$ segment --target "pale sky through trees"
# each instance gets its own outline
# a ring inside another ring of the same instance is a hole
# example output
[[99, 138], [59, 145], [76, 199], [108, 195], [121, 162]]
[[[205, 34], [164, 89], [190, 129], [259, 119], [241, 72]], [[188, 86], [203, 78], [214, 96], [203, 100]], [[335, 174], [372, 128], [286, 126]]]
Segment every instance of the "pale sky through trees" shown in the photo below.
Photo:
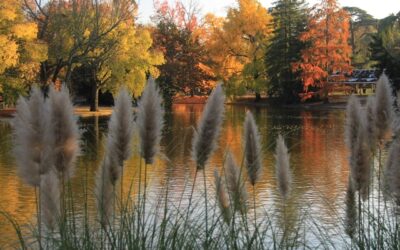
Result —
[[[365, 10], [376, 18], [383, 18], [391, 14], [395, 14], [400, 11], [400, 0], [339, 0], [340, 6], [345, 6], [358, 7]], [[237, 2], [234, 0], [198, 0], [196, 1], [201, 9], [202, 13], [206, 13], [211, 12], [217, 14], [215, 15], [224, 16], [228, 7], [233, 5]], [[145, 23], [150, 22], [150, 18], [154, 13], [153, 0], [138, 0], [139, 4], [139, 18], [140, 22]], [[259, 0], [265, 7], [270, 7], [275, 0]], [[306, 0], [310, 5], [310, 6], [320, 1], [318, 0]], [[184, 4], [191, 0], [183, 0]], [[169, 0], [170, 4], [174, 2], [174, 0]]]

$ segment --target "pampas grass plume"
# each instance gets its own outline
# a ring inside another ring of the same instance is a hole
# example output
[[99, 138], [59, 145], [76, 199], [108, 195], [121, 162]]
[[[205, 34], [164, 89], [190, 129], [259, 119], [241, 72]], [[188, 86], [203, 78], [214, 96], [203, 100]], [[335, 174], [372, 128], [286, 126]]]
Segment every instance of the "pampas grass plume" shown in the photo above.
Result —
[[392, 107], [393, 99], [392, 92], [388, 77], [383, 73], [379, 79], [377, 83], [376, 90], [376, 104], [375, 109], [376, 115], [376, 119], [377, 139], [383, 139], [384, 135], [391, 124], [392, 116]]
[[243, 179], [241, 175], [241, 171], [237, 164], [235, 159], [230, 151], [228, 151], [225, 165], [225, 169], [226, 179], [228, 190], [230, 194], [231, 199], [233, 202], [233, 207], [235, 211], [245, 212], [246, 208], [246, 204], [248, 196]]
[[141, 155], [144, 160], [146, 164], [152, 164], [155, 156], [158, 152], [159, 148], [159, 143], [161, 139], [162, 130], [163, 126], [163, 122], [164, 110], [162, 106], [162, 98], [160, 93], [153, 78], [150, 77], [148, 81], [145, 89], [140, 100], [139, 105], [137, 116], [137, 123], [139, 131], [140, 140]]
[[[115, 101], [115, 105], [110, 120], [108, 124], [108, 131], [106, 149], [106, 153], [108, 157], [115, 157], [116, 167], [123, 167], [123, 163], [130, 157], [131, 151], [131, 141], [133, 133], [133, 124], [132, 103], [132, 99], [126, 88], [122, 88], [119, 93]], [[116, 169], [115, 172], [119, 172]]]
[[76, 159], [79, 152], [79, 138], [77, 122], [74, 116], [74, 111], [67, 87], [62, 85], [61, 91], [57, 91], [54, 87], [50, 87], [49, 96], [47, 103], [48, 107], [47, 123], [46, 143], [50, 148], [49, 152], [51, 152], [49, 156], [48, 155], [50, 162], [54, 165], [60, 176], [62, 176], [67, 179], [71, 177], [73, 173]]
[[350, 170], [353, 184], [356, 190], [360, 192], [364, 201], [368, 196], [369, 186], [371, 173], [370, 162], [371, 156], [370, 152], [370, 148], [368, 142], [365, 125], [360, 120], [359, 125], [357, 132], [356, 140], [354, 144], [350, 150], [351, 153], [350, 158]]
[[229, 196], [227, 192], [224, 184], [221, 177], [216, 169], [215, 169], [214, 173], [216, 190], [216, 195], [217, 199], [223, 218], [226, 223], [229, 223], [231, 218], [231, 212], [230, 207]]
[[375, 97], [371, 96], [369, 96], [367, 100], [366, 108], [365, 113], [365, 122], [366, 132], [368, 143], [370, 150], [371, 155], [374, 152], [376, 143], [376, 139], [377, 135], [376, 136], [377, 131], [376, 126], [376, 114], [374, 109], [376, 105], [376, 101]]
[[287, 147], [282, 136], [280, 134], [277, 139], [276, 146], [275, 156], [276, 162], [276, 172], [278, 187], [281, 194], [285, 199], [288, 197], [290, 190], [291, 183], [290, 160], [290, 156], [289, 156]]
[[198, 122], [197, 130], [194, 135], [192, 146], [192, 157], [196, 164], [198, 169], [203, 169], [205, 166], [208, 160], [217, 147], [217, 140], [220, 133], [224, 112], [224, 102], [225, 98], [221, 84], [218, 84], [209, 97], [206, 104], [199, 123]]
[[250, 183], [254, 186], [261, 175], [262, 169], [262, 156], [260, 138], [259, 132], [253, 116], [251, 112], [247, 110], [244, 125], [244, 134], [245, 156], [245, 163], [249, 179], [250, 179]]
[[51, 166], [44, 164], [44, 157], [43, 153], [45, 148], [44, 141], [44, 134], [46, 129], [44, 121], [45, 105], [44, 97], [39, 88], [34, 87], [31, 92], [31, 95], [29, 100], [22, 97], [19, 98], [16, 108], [16, 114], [13, 121], [15, 144], [14, 153], [17, 164], [19, 176], [27, 183], [30, 185], [38, 187], [40, 184], [40, 175], [46, 173]]
[[348, 100], [347, 104], [346, 113], [345, 134], [345, 141], [348, 147], [351, 152], [354, 151], [354, 148], [356, 144], [359, 128], [360, 130], [361, 122], [361, 116], [360, 118], [361, 110], [361, 105], [357, 97], [358, 96], [352, 95]]

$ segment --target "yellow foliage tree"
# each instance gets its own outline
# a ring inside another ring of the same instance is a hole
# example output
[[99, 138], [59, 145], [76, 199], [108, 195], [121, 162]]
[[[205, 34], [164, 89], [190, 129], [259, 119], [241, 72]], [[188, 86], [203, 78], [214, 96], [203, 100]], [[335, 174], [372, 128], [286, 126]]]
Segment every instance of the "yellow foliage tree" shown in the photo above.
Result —
[[[114, 93], [122, 86], [126, 86], [134, 96], [140, 96], [145, 86], [148, 74], [156, 78], [159, 74], [157, 66], [162, 64], [164, 60], [162, 53], [151, 49], [153, 41], [150, 32], [147, 28], [134, 25], [133, 22], [123, 22], [112, 32], [107, 35], [105, 45], [89, 53], [89, 58], [94, 58], [86, 63], [95, 74], [95, 83], [92, 84], [92, 97], [97, 98], [100, 89]], [[91, 110], [97, 110], [98, 100], [93, 100]]]
[[212, 14], [208, 14], [205, 19], [206, 23], [205, 27], [208, 31], [209, 35], [205, 38], [211, 59], [215, 65], [215, 74], [227, 83], [227, 89], [233, 94], [238, 94], [242, 93], [247, 89], [253, 90], [256, 94], [256, 98], [259, 99], [261, 91], [266, 88], [267, 80], [264, 60], [267, 43], [272, 31], [271, 24], [272, 18], [267, 9], [262, 6], [258, 0], [237, 0], [237, 7], [231, 7], [228, 11], [227, 18], [222, 18], [216, 17]]
[[40, 61], [45, 60], [47, 56], [47, 48], [45, 44], [37, 39], [38, 26], [25, 16], [22, 8], [23, 4], [22, 0], [2, 0], [0, 3], [0, 56], [1, 60], [0, 69], [0, 94], [4, 96], [4, 101], [8, 104], [14, 103], [18, 95], [26, 91], [29, 85], [36, 81], [39, 71]]

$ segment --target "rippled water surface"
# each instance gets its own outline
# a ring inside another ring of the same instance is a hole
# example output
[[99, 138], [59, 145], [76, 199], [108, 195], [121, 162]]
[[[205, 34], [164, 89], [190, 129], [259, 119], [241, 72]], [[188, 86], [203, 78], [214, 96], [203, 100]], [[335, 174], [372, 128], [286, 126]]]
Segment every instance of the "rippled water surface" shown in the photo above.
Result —
[[[293, 221], [299, 220], [300, 211], [305, 211], [312, 215], [316, 223], [334, 227], [341, 225], [337, 210], [341, 211], [348, 173], [347, 153], [343, 138], [344, 130], [344, 110], [324, 110], [312, 111], [292, 109], [250, 108], [242, 106], [227, 106], [222, 135], [219, 142], [219, 147], [206, 169], [207, 180], [212, 193], [213, 181], [213, 172], [215, 168], [221, 168], [227, 148], [231, 149], [239, 162], [242, 160], [242, 146], [241, 142], [245, 113], [249, 108], [254, 114], [261, 133], [264, 157], [264, 168], [262, 180], [257, 185], [256, 194], [257, 204], [268, 210], [279, 209], [279, 194], [276, 189], [274, 166], [274, 143], [279, 133], [284, 135], [290, 151], [293, 176], [292, 193], [287, 203], [287, 209]], [[149, 166], [149, 189], [153, 200], [168, 185], [172, 199], [180, 199], [182, 193], [187, 194], [190, 190], [194, 172], [194, 165], [190, 157], [190, 152], [193, 129], [203, 110], [203, 105], [176, 105], [166, 119], [166, 127], [161, 144], [161, 155], [153, 166]], [[23, 225], [31, 225], [35, 219], [35, 196], [34, 189], [26, 185], [18, 178], [12, 152], [12, 133], [11, 120], [3, 119], [0, 123], [0, 210], [8, 212]], [[95, 208], [93, 200], [94, 176], [103, 154], [103, 147], [108, 118], [104, 117], [79, 118], [82, 152], [78, 162], [72, 183], [78, 212], [83, 207], [85, 196], [82, 187], [87, 187], [89, 208], [94, 218]], [[136, 137], [133, 156], [127, 163], [124, 173], [124, 188], [128, 189], [133, 179], [134, 187], [138, 178], [139, 161]], [[11, 226], [4, 218], [0, 218], [0, 246], [6, 242], [16, 238]], [[195, 195], [201, 196], [201, 187], [195, 190]], [[137, 189], [133, 188], [133, 194]]]

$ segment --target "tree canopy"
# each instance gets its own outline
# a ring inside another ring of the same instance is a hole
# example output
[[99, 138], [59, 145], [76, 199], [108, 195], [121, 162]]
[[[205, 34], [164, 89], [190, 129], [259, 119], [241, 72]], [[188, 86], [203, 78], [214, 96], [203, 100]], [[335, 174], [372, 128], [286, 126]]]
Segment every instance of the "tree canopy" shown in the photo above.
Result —
[[22, 0], [5, 0], [0, 2], [0, 56], [1, 60], [0, 71], [0, 94], [4, 96], [4, 101], [8, 104], [14, 103], [20, 93], [24, 93], [28, 90], [30, 85], [36, 81], [38, 76], [38, 67], [39, 63], [47, 58], [47, 47], [45, 43], [37, 38], [38, 28], [37, 24], [28, 18], [24, 13]]
[[265, 61], [267, 71], [270, 81], [268, 91], [271, 96], [276, 96], [285, 103], [296, 102], [299, 98], [299, 93], [303, 90], [301, 81], [299, 71], [293, 71], [291, 65], [301, 59], [301, 50], [305, 48], [305, 43], [300, 40], [300, 36], [305, 30], [307, 23], [307, 9], [303, 1], [299, 0], [279, 0], [275, 2], [271, 12], [273, 17], [273, 36], [266, 52]]
[[300, 40], [308, 44], [308, 46], [302, 50], [301, 61], [294, 64], [294, 70], [300, 70], [305, 90], [312, 86], [321, 87], [323, 91], [322, 95], [325, 100], [328, 94], [328, 77], [335, 72], [345, 73], [352, 71], [351, 62], [351, 47], [348, 43], [349, 39], [349, 14], [339, 6], [335, 0], [324, 0], [319, 4], [315, 5], [312, 10], [312, 14], [308, 22], [307, 30], [300, 35]]
[[266, 72], [264, 61], [264, 57], [268, 42], [272, 32], [271, 25], [272, 17], [266, 8], [264, 8], [258, 0], [237, 0], [237, 7], [233, 7], [229, 8], [225, 19], [218, 18], [212, 15], [206, 16], [206, 22], [209, 34], [206, 41], [207, 47], [209, 51], [211, 60], [214, 66], [215, 74], [221, 79], [225, 81], [228, 94], [235, 95], [242, 94], [247, 90], [253, 90], [258, 95], [262, 90], [266, 90], [268, 78]]

